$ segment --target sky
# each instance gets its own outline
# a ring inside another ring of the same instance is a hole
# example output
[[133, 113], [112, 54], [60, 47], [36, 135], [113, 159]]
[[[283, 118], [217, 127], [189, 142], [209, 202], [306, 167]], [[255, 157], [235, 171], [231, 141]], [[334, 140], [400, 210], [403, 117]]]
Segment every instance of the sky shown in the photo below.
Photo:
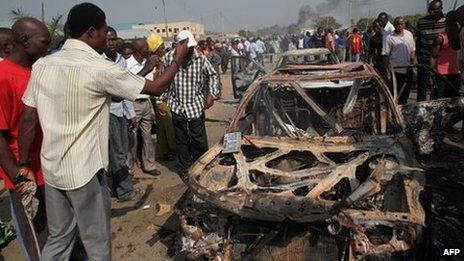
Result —
[[[348, 0], [166, 0], [168, 21], [192, 20], [203, 23], [207, 31], [224, 32], [231, 32], [243, 29], [253, 30], [265, 26], [277, 25], [285, 26], [296, 22], [298, 18], [298, 11], [301, 6], [308, 4], [316, 6], [320, 3], [325, 1], [340, 2], [337, 8], [333, 9], [329, 14], [337, 18], [338, 22], [342, 24], [348, 24]], [[117, 25], [145, 22], [164, 22], [162, 0], [100, 0], [90, 1], [105, 10], [108, 24]], [[385, 11], [395, 16], [419, 13], [425, 13], [426, 0], [353, 0], [353, 18], [357, 18], [369, 16], [373, 17], [381, 11]], [[44, 1], [46, 20], [57, 14], [66, 14], [72, 6], [83, 1], [67, 0], [0, 0], [0, 25], [10, 20], [9, 10], [20, 7], [29, 15], [40, 17], [40, 3]], [[455, 0], [443, 0], [445, 9], [449, 9]], [[464, 4], [464, 0], [458, 0], [458, 6]]]

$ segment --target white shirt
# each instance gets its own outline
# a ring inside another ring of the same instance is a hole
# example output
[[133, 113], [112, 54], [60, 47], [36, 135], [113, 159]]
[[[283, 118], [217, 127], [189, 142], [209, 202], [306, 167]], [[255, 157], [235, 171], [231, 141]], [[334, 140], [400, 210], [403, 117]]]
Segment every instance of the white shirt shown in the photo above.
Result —
[[300, 39], [299, 40], [298, 47], [299, 49], [303, 49], [304, 47], [304, 39], [302, 38]]
[[[124, 117], [127, 119], [131, 119], [135, 117], [135, 112], [133, 104], [133, 102], [126, 100], [122, 100], [124, 101], [116, 102], [112, 101], [110, 105], [110, 113], [118, 117]], [[118, 52], [117, 55], [115, 63], [119, 65], [122, 69], [126, 69], [127, 65], [125, 59]], [[112, 62], [112, 60], [108, 58], [105, 54], [103, 54], [103, 58], [107, 59], [107, 60]]]
[[382, 30], [382, 48], [384, 51], [385, 47], [386, 41], [387, 36], [393, 33], [395, 29], [393, 25], [393, 24], [388, 21], [386, 25]]
[[258, 47], [256, 43], [254, 42], [252, 42], [249, 46], [248, 51], [251, 59], [255, 59], [257, 56]]
[[109, 62], [87, 44], [77, 39], [69, 39], [65, 43], [61, 51], [40, 59], [33, 65], [31, 77], [26, 91], [22, 99], [25, 105], [36, 108], [43, 133], [43, 139], [41, 153], [41, 162], [46, 184], [64, 190], [74, 190], [87, 184], [99, 170], [108, 168], [109, 112], [109, 107], [111, 96], [119, 97], [130, 100], [134, 100], [142, 90], [145, 84], [145, 78], [133, 74], [113, 62]]
[[[140, 72], [144, 67], [145, 65], [146, 59], [143, 60], [142, 63], [140, 63], [132, 56], [126, 60], [127, 68], [130, 71], [134, 74], [136, 74]], [[141, 94], [136, 98], [139, 99], [149, 99], [151, 95]]]
[[[386, 45], [381, 54], [389, 56], [389, 62], [392, 67], [399, 66], [406, 66], [410, 65], [411, 61], [411, 53], [415, 52], [415, 42], [412, 33], [407, 30], [403, 30], [403, 35], [398, 35], [394, 32], [387, 37], [386, 41]], [[401, 68], [399, 69], [395, 69], [395, 72], [406, 74], [407, 70], [406, 68]]]

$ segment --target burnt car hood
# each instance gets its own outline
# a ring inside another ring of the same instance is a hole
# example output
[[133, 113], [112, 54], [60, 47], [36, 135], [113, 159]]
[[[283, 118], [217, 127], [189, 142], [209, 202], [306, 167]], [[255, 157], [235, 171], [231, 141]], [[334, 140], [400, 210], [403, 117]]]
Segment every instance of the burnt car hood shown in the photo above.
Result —
[[[197, 196], [223, 209], [249, 218], [272, 221], [281, 221], [287, 218], [299, 222], [308, 222], [325, 220], [341, 213], [347, 214], [346, 210], [350, 209], [356, 212], [381, 210], [364, 206], [362, 201], [369, 201], [371, 196], [386, 191], [386, 184], [404, 187], [395, 195], [396, 199], [383, 201], [401, 202], [389, 209], [385, 206], [379, 207], [393, 215], [410, 215], [406, 219], [419, 224], [423, 224], [423, 216], [417, 197], [422, 187], [418, 178], [420, 170], [406, 153], [413, 153], [407, 151], [407, 140], [399, 138], [395, 139], [387, 136], [355, 141], [347, 137], [334, 137], [309, 140], [298, 140], [286, 138], [244, 136], [242, 143], [242, 150], [237, 154], [222, 154], [222, 144], [217, 144], [206, 153], [189, 171], [189, 184]], [[420, 209], [418, 213], [411, 213], [411, 209]], [[410, 183], [418, 183], [412, 187]]]

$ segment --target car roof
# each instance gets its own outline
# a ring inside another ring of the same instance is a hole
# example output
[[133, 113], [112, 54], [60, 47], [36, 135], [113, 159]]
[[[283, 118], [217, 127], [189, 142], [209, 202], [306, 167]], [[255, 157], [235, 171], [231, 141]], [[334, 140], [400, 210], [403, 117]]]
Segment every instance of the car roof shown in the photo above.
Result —
[[329, 54], [331, 53], [328, 49], [324, 48], [312, 48], [308, 49], [304, 49], [294, 50], [288, 51], [283, 53], [282, 56], [299, 56], [310, 55]]
[[262, 78], [262, 81], [267, 82], [277, 82], [300, 81], [306, 81], [317, 80], [321, 81], [335, 79], [352, 78], [350, 79], [369, 77], [374, 77], [378, 76], [374, 68], [366, 63], [358, 62], [354, 63], [350, 62], [346, 63], [327, 65], [290, 65], [280, 68], [274, 70]]

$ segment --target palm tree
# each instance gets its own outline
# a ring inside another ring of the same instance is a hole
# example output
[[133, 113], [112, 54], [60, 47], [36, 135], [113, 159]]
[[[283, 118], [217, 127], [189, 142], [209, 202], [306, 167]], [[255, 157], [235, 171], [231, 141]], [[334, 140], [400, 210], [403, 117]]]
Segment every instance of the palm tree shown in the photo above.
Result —
[[62, 18], [63, 18], [63, 14], [58, 14], [51, 18], [51, 19], [49, 23], [47, 23], [47, 26], [51, 35], [59, 34], [62, 32], [63, 26], [61, 22]]
[[49, 23], [47, 23], [47, 26], [49, 30], [51, 38], [51, 47], [55, 49], [63, 38], [63, 25], [61, 21], [63, 18], [63, 14], [58, 14], [51, 18], [51, 19]]
[[18, 7], [9, 11], [9, 15], [12, 22], [14, 22], [24, 17], [28, 16], [21, 7]]

